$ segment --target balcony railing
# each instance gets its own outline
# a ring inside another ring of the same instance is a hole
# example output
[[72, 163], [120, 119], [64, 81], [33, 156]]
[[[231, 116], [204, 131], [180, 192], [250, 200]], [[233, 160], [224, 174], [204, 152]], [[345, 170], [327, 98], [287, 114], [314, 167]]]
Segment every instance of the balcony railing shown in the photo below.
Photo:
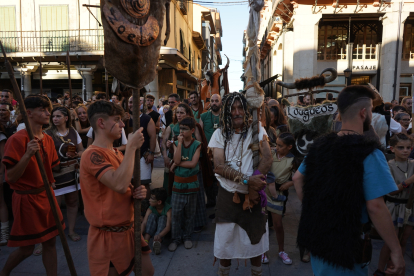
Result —
[[[352, 44], [352, 60], [378, 60], [378, 50], [379, 44]], [[336, 48], [326, 48], [326, 53], [324, 53], [323, 48], [318, 52], [318, 60], [330, 61], [331, 60], [347, 60], [347, 54], [348, 44], [346, 47]]]
[[4, 31], [0, 32], [0, 38], [5, 48], [6, 52], [60, 52], [68, 50], [72, 52], [83, 51], [104, 51], [104, 36], [103, 29], [82, 29], [80, 30], [65, 30], [43, 31]]

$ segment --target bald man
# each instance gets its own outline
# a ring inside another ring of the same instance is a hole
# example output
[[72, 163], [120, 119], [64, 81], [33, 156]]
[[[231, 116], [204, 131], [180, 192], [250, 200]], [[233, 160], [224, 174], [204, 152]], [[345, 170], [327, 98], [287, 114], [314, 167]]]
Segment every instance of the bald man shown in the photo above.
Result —
[[267, 104], [269, 108], [273, 106], [279, 106], [279, 102], [278, 101], [274, 99], [270, 99]]

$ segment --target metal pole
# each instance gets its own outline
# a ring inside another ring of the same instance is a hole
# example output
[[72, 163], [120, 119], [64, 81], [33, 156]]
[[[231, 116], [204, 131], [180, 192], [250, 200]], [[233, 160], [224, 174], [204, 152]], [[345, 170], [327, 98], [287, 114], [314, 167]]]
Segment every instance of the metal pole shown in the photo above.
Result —
[[[38, 150], [35, 155], [39, 168], [45, 188], [46, 192], [51, 208], [54, 219], [57, 227], [64, 251], [70, 272], [72, 276], [76, 276], [77, 275], [71, 254], [68, 245], [59, 216], [57, 210], [54, 199], [54, 195], [52, 194], [48, 178], [44, 167], [42, 158]], [[12, 82], [14, 98], [19, 102], [19, 108], [29, 136], [29, 139], [32, 140], [35, 138], [29, 121], [23, 99], [19, 88], [16, 80], [14, 74], [13, 69], [7, 58], [2, 42], [0, 41], [1, 50], [2, 50], [5, 61], [5, 66], [8, 72], [11, 82]]]
[[[142, 274], [141, 246], [141, 200], [134, 199], [134, 225], [135, 247], [135, 261], [134, 272], [136, 276], [141, 276]], [[137, 88], [139, 89], [134, 89], [132, 94], [133, 96], [133, 132], [137, 131], [140, 127], [140, 92], [141, 88]], [[140, 149], [137, 149], [135, 155], [135, 161], [133, 177], [133, 183], [134, 189], [138, 188], [141, 184], [140, 177], [141, 173], [140, 172]]]
[[71, 81], [70, 68], [70, 64], [69, 49], [67, 52], [66, 58], [66, 62], [68, 73], [69, 90], [70, 104], [69, 108], [71, 108], [72, 104], [72, 86]]

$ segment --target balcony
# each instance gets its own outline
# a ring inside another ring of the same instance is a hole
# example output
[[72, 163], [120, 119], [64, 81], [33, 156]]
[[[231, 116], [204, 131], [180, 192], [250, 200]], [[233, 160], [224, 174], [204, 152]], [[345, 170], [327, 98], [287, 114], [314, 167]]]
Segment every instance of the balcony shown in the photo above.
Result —
[[82, 29], [80, 30], [65, 30], [43, 31], [7, 31], [0, 32], [0, 38], [6, 51], [10, 53], [31, 52], [65, 52], [69, 50], [71, 52], [83, 52], [104, 51], [104, 34], [103, 29]]

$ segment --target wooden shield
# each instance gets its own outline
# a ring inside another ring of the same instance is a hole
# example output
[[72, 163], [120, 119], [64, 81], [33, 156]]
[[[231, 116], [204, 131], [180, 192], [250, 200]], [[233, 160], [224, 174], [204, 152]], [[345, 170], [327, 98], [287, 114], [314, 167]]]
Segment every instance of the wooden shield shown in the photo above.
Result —
[[[109, 73], [123, 83], [134, 88], [140, 88], [150, 83], [155, 78], [161, 45], [162, 36], [161, 32], [166, 11], [165, 5], [168, 0], [150, 0], [150, 7], [147, 16], [141, 19], [133, 17], [131, 12], [127, 12], [122, 4], [122, 0], [101, 0], [101, 18], [104, 28], [105, 66]], [[148, 34], [137, 40], [136, 34]], [[158, 28], [158, 34], [153, 31]], [[111, 11], [109, 15], [108, 10]]]

